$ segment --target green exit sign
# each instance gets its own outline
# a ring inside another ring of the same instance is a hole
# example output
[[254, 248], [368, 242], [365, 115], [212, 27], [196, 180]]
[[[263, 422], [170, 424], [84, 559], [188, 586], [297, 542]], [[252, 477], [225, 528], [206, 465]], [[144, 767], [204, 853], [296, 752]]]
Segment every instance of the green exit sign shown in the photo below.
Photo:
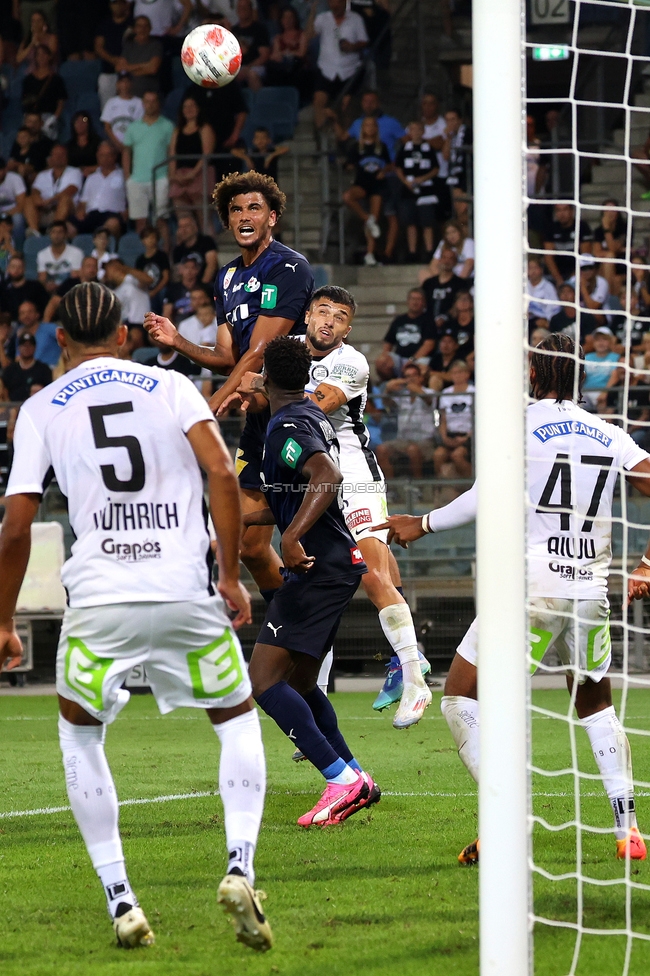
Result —
[[565, 45], [543, 45], [533, 48], [533, 59], [540, 61], [552, 61], [565, 60], [569, 59], [570, 55], [569, 47]]

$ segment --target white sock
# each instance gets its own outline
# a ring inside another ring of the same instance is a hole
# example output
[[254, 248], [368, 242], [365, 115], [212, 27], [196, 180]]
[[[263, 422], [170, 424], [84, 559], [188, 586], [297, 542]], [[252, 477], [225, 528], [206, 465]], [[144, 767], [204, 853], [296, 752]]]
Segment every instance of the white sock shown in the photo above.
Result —
[[344, 769], [338, 774], [332, 777], [327, 777], [327, 782], [339, 785], [349, 785], [355, 782], [359, 776], [359, 772], [346, 764]]
[[458, 750], [458, 755], [475, 781], [479, 782], [479, 704], [477, 700], [460, 696], [443, 696], [441, 700], [441, 710], [446, 720]]
[[324, 657], [322, 661], [317, 679], [317, 684], [321, 691], [326, 695], [328, 689], [330, 672], [333, 664], [333, 647]]
[[624, 839], [629, 829], [636, 826], [635, 804], [630, 746], [626, 735], [612, 705], [580, 721], [587, 734], [614, 814], [616, 839]]
[[113, 778], [104, 753], [105, 726], [76, 726], [59, 715], [58, 728], [68, 795], [72, 811], [87, 848], [92, 863], [104, 887], [110, 915], [114, 917], [120, 904], [138, 905], [127, 876], [118, 826], [118, 804]]
[[227, 847], [229, 856], [229, 872], [237, 868], [253, 885], [255, 876], [253, 861], [263, 810], [266, 784], [266, 767], [259, 718], [256, 710], [252, 710], [220, 724], [213, 725], [221, 744], [221, 752], [219, 772], [219, 790], [223, 804]]
[[419, 687], [424, 685], [420, 667], [418, 654], [417, 639], [410, 609], [407, 603], [398, 603], [388, 606], [379, 611], [379, 620], [383, 631], [394, 652], [398, 656], [402, 669], [404, 685], [414, 684]]

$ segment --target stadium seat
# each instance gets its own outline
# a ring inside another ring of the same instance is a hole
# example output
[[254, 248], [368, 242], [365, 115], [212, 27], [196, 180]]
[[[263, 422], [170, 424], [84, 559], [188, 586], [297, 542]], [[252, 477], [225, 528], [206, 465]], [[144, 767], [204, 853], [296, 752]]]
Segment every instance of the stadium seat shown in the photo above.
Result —
[[134, 266], [137, 258], [144, 252], [144, 248], [138, 234], [132, 231], [125, 234], [120, 240], [118, 245], [117, 252], [122, 261], [129, 266]]
[[169, 92], [165, 98], [163, 106], [163, 114], [176, 125], [177, 118], [184, 95], [184, 89], [180, 88], [174, 88]]
[[74, 112], [82, 110], [87, 112], [91, 118], [96, 133], [100, 135], [103, 133], [103, 125], [101, 121], [101, 108], [98, 93], [95, 91], [90, 91], [81, 92], [76, 96]]
[[100, 60], [82, 60], [78, 61], [66, 61], [61, 64], [59, 72], [65, 83], [70, 100], [82, 92], [97, 92], [98, 77], [100, 72], [101, 64]]
[[25, 261], [25, 269], [26, 278], [33, 280], [37, 278], [37, 268], [36, 261], [38, 252], [51, 244], [48, 236], [43, 236], [37, 237], [33, 236], [25, 239], [23, 250]]
[[185, 91], [191, 83], [183, 67], [180, 57], [176, 57], [172, 58], [172, 83], [173, 89], [179, 89]]
[[149, 347], [144, 347], [133, 350], [132, 355], [133, 361], [145, 364], [150, 363], [157, 357], [157, 350]]
[[296, 127], [299, 104], [299, 94], [297, 88], [290, 86], [266, 87], [251, 95], [250, 112], [243, 130], [243, 136], [248, 146], [256, 128], [263, 127], [268, 128], [275, 143], [292, 139]]
[[91, 234], [78, 234], [72, 239], [72, 244], [82, 250], [85, 256], [90, 256], [93, 248], [93, 238]]

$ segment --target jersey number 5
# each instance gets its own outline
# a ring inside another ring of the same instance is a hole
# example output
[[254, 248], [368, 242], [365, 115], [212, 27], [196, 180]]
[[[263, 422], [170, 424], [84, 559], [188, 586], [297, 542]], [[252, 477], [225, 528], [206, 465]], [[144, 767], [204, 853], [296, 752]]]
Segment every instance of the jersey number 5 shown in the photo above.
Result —
[[103, 418], [113, 415], [133, 412], [133, 405], [130, 401], [89, 407], [90, 419], [95, 445], [99, 449], [114, 447], [122, 447], [126, 449], [132, 466], [132, 473], [130, 479], [123, 481], [118, 478], [113, 465], [101, 465], [101, 470], [104, 483], [110, 491], [136, 492], [141, 491], [145, 484], [145, 465], [140, 443], [134, 435], [114, 436], [108, 436]]
[[[573, 510], [571, 476], [571, 467], [568, 454], [558, 454], [540, 498], [537, 513], [551, 513], [558, 510], [560, 514], [560, 531], [570, 531], [570, 517]], [[579, 531], [587, 533], [592, 531], [593, 521], [597, 514], [602, 495], [613, 460], [610, 456], [581, 456], [580, 461], [581, 465], [592, 465], [600, 468], [582, 527]], [[552, 503], [551, 498], [555, 490], [558, 480], [560, 481], [560, 503]]]

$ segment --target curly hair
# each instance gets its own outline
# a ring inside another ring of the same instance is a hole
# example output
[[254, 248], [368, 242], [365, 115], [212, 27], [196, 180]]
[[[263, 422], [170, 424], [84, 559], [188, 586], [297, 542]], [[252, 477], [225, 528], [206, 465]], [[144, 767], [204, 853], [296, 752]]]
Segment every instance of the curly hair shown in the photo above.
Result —
[[284, 391], [291, 392], [303, 390], [309, 380], [312, 358], [304, 343], [291, 336], [278, 336], [269, 342], [264, 352], [264, 365], [267, 377], [275, 386]]
[[233, 198], [238, 195], [257, 192], [263, 196], [271, 211], [274, 211], [279, 219], [283, 212], [286, 204], [286, 195], [281, 191], [273, 178], [254, 171], [250, 171], [242, 174], [236, 172], [228, 175], [216, 185], [212, 196], [213, 204], [224, 227], [229, 228], [229, 205]]
[[585, 374], [584, 361], [584, 354], [581, 346], [578, 346], [577, 352], [580, 361], [577, 390], [575, 388], [576, 347], [573, 339], [563, 333], [555, 333], [546, 337], [536, 346], [531, 358], [531, 368], [535, 369], [536, 379], [534, 395], [537, 400], [542, 399], [555, 392], [557, 402], [576, 399], [580, 402]]

